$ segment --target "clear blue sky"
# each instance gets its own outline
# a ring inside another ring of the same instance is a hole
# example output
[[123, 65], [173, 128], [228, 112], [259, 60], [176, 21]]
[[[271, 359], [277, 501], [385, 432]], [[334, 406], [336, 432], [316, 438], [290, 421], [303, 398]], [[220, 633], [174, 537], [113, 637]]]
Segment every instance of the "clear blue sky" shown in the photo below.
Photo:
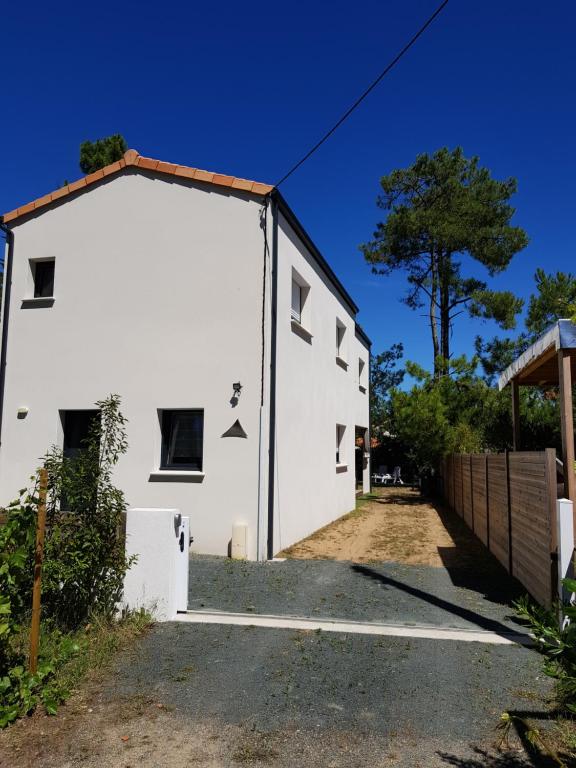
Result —
[[[210, 3], [34, 2], [8, 3], [2, 12], [0, 54], [2, 76], [0, 211], [9, 210], [80, 176], [77, 164], [79, 142], [119, 132], [144, 155], [274, 183], [343, 112], [438, 4], [438, 0], [354, 1], [270, 3]], [[395, 341], [404, 341], [407, 357], [428, 365], [432, 362], [426, 322], [399, 302], [404, 290], [404, 279], [372, 276], [357, 247], [370, 237], [379, 214], [375, 206], [379, 176], [410, 163], [418, 153], [461, 144], [468, 155], [477, 154], [496, 178], [518, 177], [515, 221], [527, 230], [531, 243], [496, 284], [529, 296], [535, 267], [576, 271], [574, 251], [576, 140], [576, 7], [568, 0], [544, 3], [533, 0], [452, 0], [440, 17], [398, 66], [329, 142], [283, 186], [282, 192], [361, 308], [359, 319], [379, 352]], [[463, 320], [454, 334], [455, 352], [471, 352], [475, 332], [492, 335], [493, 327]]]

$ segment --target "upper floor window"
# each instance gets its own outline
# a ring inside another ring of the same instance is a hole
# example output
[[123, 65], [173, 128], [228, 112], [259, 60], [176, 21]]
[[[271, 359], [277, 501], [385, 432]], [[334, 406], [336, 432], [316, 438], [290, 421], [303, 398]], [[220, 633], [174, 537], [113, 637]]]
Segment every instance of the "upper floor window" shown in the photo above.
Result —
[[366, 365], [363, 359], [359, 358], [358, 363], [358, 376], [359, 390], [365, 394], [367, 390], [366, 385]]
[[203, 410], [163, 410], [161, 414], [161, 432], [162, 444], [160, 469], [166, 469], [203, 471], [203, 422], [204, 414]]
[[291, 314], [291, 318], [295, 320], [299, 323], [301, 323], [303, 301], [302, 300], [302, 287], [292, 278], [292, 293]]
[[55, 262], [54, 258], [49, 260], [40, 260], [31, 262], [32, 273], [34, 286], [34, 298], [49, 298], [53, 297], [54, 289], [54, 282]]
[[336, 321], [336, 362], [346, 369], [347, 368], [345, 347], [346, 327], [338, 318]]
[[292, 268], [291, 293], [291, 322], [293, 331], [311, 344], [312, 336], [310, 329], [310, 287], [302, 277]]

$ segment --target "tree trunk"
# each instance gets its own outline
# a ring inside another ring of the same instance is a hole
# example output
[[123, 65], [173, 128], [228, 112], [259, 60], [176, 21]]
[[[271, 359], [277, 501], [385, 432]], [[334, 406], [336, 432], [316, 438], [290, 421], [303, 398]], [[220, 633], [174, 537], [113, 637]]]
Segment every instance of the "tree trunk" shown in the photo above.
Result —
[[433, 249], [431, 255], [431, 277], [430, 300], [429, 314], [434, 356], [434, 377], [438, 379], [442, 373], [438, 365], [439, 347], [437, 321], [437, 317], [436, 313], [438, 304], [437, 300], [438, 288], [438, 266], [437, 257]]
[[443, 253], [440, 257], [440, 274], [439, 278], [440, 286], [440, 352], [442, 359], [442, 373], [446, 374], [449, 368], [450, 350], [450, 299], [451, 257], [449, 253]]

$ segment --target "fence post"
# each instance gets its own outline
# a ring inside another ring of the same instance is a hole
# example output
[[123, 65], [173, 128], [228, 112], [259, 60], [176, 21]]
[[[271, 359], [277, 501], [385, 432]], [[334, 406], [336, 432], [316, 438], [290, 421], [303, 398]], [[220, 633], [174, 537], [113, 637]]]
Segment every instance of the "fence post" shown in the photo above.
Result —
[[29, 667], [31, 674], [35, 674], [37, 670], [40, 627], [41, 597], [41, 578], [45, 533], [47, 481], [47, 471], [44, 467], [39, 472], [39, 498], [37, 520], [35, 554], [31, 625], [30, 640], [30, 654]]

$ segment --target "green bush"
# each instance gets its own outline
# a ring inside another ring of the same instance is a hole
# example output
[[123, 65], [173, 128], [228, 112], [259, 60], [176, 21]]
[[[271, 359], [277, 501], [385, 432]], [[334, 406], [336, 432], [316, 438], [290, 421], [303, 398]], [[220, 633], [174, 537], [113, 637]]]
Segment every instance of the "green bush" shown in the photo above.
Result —
[[6, 524], [0, 528], [0, 727], [29, 712], [41, 701], [47, 712], [53, 712], [68, 693], [54, 681], [54, 673], [80, 647], [71, 638], [76, 630], [94, 614], [109, 620], [114, 615], [121, 596], [125, 574], [131, 563], [126, 557], [122, 527], [126, 504], [123, 493], [112, 484], [112, 469], [127, 448], [125, 420], [120, 411], [120, 397], [113, 395], [96, 403], [100, 417], [96, 419], [81, 451], [73, 458], [65, 458], [60, 448], [52, 447], [45, 457], [44, 465], [48, 472], [47, 520], [42, 577], [42, 632], [52, 640], [41, 651], [37, 672], [33, 675], [26, 671], [27, 650], [21, 639], [28, 636], [34, 566], [34, 553], [38, 502], [38, 483], [34, 481], [31, 490], [23, 489], [6, 510]]
[[[536, 641], [536, 649], [545, 656], [544, 673], [556, 680], [557, 703], [561, 711], [576, 716], [576, 605], [567, 603], [562, 606], [563, 621], [561, 626], [556, 612], [547, 610], [535, 604], [528, 597], [518, 600], [515, 606], [519, 615], [529, 627]], [[570, 593], [576, 592], [576, 580], [564, 579], [562, 583]]]

